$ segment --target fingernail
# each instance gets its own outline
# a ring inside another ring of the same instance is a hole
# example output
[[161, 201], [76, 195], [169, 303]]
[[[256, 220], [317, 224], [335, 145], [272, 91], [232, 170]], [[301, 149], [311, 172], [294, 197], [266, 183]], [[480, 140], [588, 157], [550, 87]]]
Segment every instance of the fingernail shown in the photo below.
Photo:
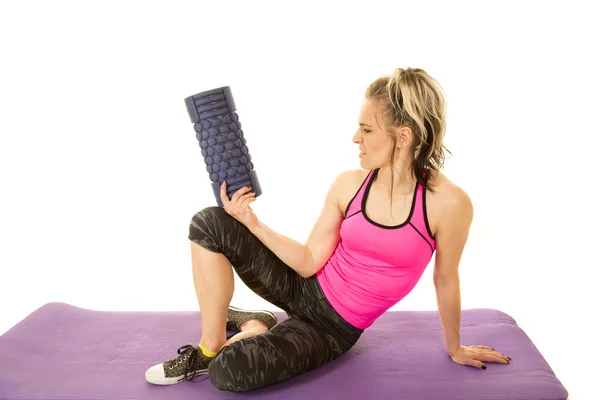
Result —
[[509, 357], [507, 357], [510, 362], [511, 360], [511, 358]]
[[485, 370], [487, 368], [486, 365], [482, 365], [481, 369]]

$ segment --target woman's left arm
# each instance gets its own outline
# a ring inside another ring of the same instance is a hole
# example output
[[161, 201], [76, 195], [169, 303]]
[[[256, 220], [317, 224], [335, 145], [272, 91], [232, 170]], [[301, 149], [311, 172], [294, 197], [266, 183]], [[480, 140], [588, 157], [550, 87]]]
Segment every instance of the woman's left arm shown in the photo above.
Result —
[[450, 357], [457, 353], [460, 347], [460, 330], [461, 308], [460, 282], [458, 268], [468, 236], [473, 216], [473, 205], [468, 195], [459, 187], [452, 184], [443, 188], [441, 217], [436, 228], [436, 254], [434, 274], [434, 283], [436, 291], [438, 308], [443, 330], [445, 345]]
[[456, 186], [447, 186], [442, 199], [442, 216], [436, 228], [436, 254], [434, 278], [439, 313], [441, 321], [446, 349], [454, 362], [482, 369], [486, 369], [484, 362], [495, 362], [505, 364], [510, 363], [510, 358], [486, 345], [472, 345], [464, 346], [460, 344], [461, 295], [458, 268], [468, 236], [473, 216], [473, 208], [470, 198], [463, 190]]

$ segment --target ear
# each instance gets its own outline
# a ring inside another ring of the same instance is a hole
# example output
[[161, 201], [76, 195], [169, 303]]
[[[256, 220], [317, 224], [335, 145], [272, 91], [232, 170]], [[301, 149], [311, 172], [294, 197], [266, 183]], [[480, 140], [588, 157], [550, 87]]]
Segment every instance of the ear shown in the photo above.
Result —
[[396, 136], [397, 140], [397, 147], [400, 148], [406, 147], [411, 140], [412, 136], [412, 131], [409, 127], [403, 126], [404, 127], [399, 127], [395, 129]]

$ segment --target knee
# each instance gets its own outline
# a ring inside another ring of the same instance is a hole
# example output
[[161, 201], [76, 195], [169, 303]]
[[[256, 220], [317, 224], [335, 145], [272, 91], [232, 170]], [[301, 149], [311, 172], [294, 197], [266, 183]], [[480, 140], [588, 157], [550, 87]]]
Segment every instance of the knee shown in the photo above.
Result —
[[189, 233], [188, 238], [193, 241], [206, 247], [209, 244], [204, 242], [210, 242], [211, 246], [211, 249], [217, 244], [215, 239], [219, 236], [217, 233], [216, 229], [222, 226], [224, 218], [228, 215], [223, 208], [216, 206], [210, 206], [199, 211], [192, 216], [189, 226]]
[[210, 363], [208, 367], [208, 372], [209, 378], [213, 386], [222, 391], [239, 392], [243, 392], [255, 389], [247, 382], [249, 376], [244, 377], [244, 374], [248, 374], [248, 371], [243, 371], [236, 359], [235, 350], [229, 345], [224, 348]]
[[191, 218], [191, 222], [196, 225], [204, 225], [209, 224], [213, 221], [222, 218], [226, 213], [222, 207], [214, 206], [209, 206], [195, 213]]
[[216, 206], [211, 206], [203, 209], [194, 214], [191, 219], [189, 227], [190, 235], [195, 234], [198, 230], [202, 231], [213, 228], [219, 224], [223, 219], [227, 215], [223, 208]]

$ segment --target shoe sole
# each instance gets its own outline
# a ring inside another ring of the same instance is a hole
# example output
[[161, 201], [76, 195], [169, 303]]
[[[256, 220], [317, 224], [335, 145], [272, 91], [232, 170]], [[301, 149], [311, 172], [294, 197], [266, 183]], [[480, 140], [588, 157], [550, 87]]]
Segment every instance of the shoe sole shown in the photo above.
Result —
[[[198, 370], [196, 371], [196, 375], [192, 380], [192, 381], [198, 377], [198, 376], [203, 375], [207, 375], [208, 373], [208, 369], [201, 369], [203, 370]], [[184, 375], [181, 375], [178, 380], [178, 382], [180, 382], [184, 381]]]
[[258, 313], [265, 314], [270, 316], [274, 319], [277, 320], [277, 319], [276, 315], [272, 312], [265, 310], [253, 310], [241, 309], [233, 306], [229, 306], [229, 310], [230, 309], [233, 311], [245, 313]]
[[[157, 385], [171, 385], [179, 383], [184, 381], [184, 379], [185, 375], [179, 375], [181, 376], [167, 378], [167, 377], [155, 380], [151, 378], [150, 380], [148, 376], [146, 376], [146, 380], [150, 383]], [[201, 370], [197, 370], [194, 379], [200, 375], [207, 375], [208, 373], [208, 369], [203, 369]]]

